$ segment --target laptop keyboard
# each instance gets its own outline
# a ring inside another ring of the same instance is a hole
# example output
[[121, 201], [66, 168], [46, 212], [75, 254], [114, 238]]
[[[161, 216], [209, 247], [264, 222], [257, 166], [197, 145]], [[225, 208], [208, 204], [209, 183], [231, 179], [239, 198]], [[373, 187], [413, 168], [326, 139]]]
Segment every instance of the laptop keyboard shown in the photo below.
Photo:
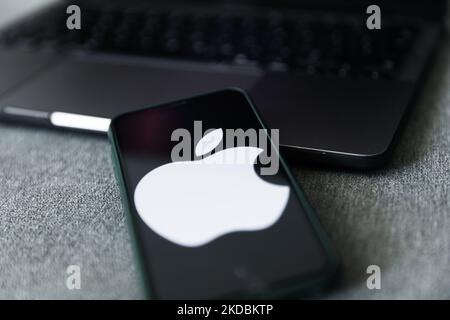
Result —
[[363, 77], [373, 79], [386, 79], [395, 77], [396, 71], [400, 69], [416, 38], [417, 31], [413, 26], [384, 24], [381, 30], [367, 30], [365, 22], [350, 18], [338, 20], [324, 17], [315, 20], [309, 16], [284, 16], [280, 13], [272, 12], [265, 15], [243, 15], [227, 13], [205, 14], [168, 11], [137, 10], [127, 9], [110, 9], [98, 10], [90, 8], [82, 8], [82, 29], [70, 31], [65, 27], [66, 19], [65, 8], [53, 7], [32, 19], [4, 31], [0, 36], [0, 42], [6, 45], [58, 50], [79, 50], [176, 59], [210, 62], [234, 66], [247, 66], [282, 72], [293, 72], [312, 76], [317, 75], [329, 75], [343, 77]]

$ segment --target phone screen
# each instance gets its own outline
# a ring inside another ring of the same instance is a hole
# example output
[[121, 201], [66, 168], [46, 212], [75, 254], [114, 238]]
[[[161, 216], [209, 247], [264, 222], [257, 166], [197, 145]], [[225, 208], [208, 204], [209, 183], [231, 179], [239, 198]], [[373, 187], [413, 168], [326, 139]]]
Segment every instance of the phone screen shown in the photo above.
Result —
[[265, 130], [252, 104], [244, 93], [230, 89], [126, 114], [112, 121], [110, 135], [113, 139], [124, 193], [140, 251], [151, 294], [153, 298], [195, 299], [273, 296], [316, 285], [329, 276], [333, 268], [328, 244], [300, 190], [294, 186], [288, 170], [271, 143], [263, 143], [264, 135], [255, 141], [249, 133], [274, 133]]

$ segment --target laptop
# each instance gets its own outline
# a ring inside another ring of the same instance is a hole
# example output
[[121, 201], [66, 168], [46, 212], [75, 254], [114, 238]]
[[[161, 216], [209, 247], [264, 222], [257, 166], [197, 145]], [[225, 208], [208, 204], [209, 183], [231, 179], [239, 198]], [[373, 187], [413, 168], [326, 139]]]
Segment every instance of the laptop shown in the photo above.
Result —
[[[91, 0], [87, 1], [57, 1], [7, 26], [0, 34], [0, 119], [69, 129], [106, 132], [111, 118], [127, 111], [228, 87], [239, 87], [249, 92], [268, 126], [280, 130], [280, 143], [284, 152], [296, 159], [355, 168], [369, 168], [382, 165], [388, 157], [432, 55], [443, 29], [447, 1], [401, 0], [376, 1], [381, 10], [381, 30], [370, 30], [366, 27], [367, 7], [373, 2], [361, 0], [264, 0], [222, 1], [218, 0], [162, 1], [132, 1]], [[67, 5], [75, 3], [81, 8], [81, 30], [67, 30]]]

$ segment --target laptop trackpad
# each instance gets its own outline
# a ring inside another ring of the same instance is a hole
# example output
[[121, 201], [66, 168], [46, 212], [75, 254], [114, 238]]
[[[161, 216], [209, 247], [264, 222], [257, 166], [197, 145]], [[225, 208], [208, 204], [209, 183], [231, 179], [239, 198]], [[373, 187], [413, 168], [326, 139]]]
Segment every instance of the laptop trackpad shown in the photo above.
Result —
[[0, 99], [0, 106], [12, 106], [45, 111], [59, 111], [105, 117], [110, 118], [121, 113], [159, 103], [233, 86], [250, 89], [261, 76], [256, 72], [240, 72], [206, 67], [195, 64], [169, 64], [165, 66], [161, 63], [141, 63], [125, 64], [121, 62], [78, 59], [67, 59], [44, 72], [33, 80], [26, 83]]

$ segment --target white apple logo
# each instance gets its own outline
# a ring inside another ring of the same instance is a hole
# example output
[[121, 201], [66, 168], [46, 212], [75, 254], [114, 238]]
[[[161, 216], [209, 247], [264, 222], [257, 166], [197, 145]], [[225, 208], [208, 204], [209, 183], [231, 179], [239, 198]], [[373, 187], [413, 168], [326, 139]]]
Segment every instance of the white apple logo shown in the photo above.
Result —
[[[287, 204], [290, 191], [289, 187], [272, 184], [261, 179], [255, 171], [253, 166], [258, 156], [264, 150], [256, 147], [235, 147], [219, 151], [201, 160], [172, 162], [161, 166], [146, 174], [140, 181], [135, 189], [134, 198], [135, 207], [142, 220], [155, 232], [164, 238], [178, 245], [189, 247], [195, 247], [203, 245], [223, 235], [238, 231], [253, 231], [265, 229], [274, 224], [281, 216]], [[201, 156], [213, 150], [223, 138], [223, 129], [216, 129], [203, 137], [196, 146], [196, 155]], [[247, 159], [245, 164], [230, 163], [219, 161], [223, 159]]]

